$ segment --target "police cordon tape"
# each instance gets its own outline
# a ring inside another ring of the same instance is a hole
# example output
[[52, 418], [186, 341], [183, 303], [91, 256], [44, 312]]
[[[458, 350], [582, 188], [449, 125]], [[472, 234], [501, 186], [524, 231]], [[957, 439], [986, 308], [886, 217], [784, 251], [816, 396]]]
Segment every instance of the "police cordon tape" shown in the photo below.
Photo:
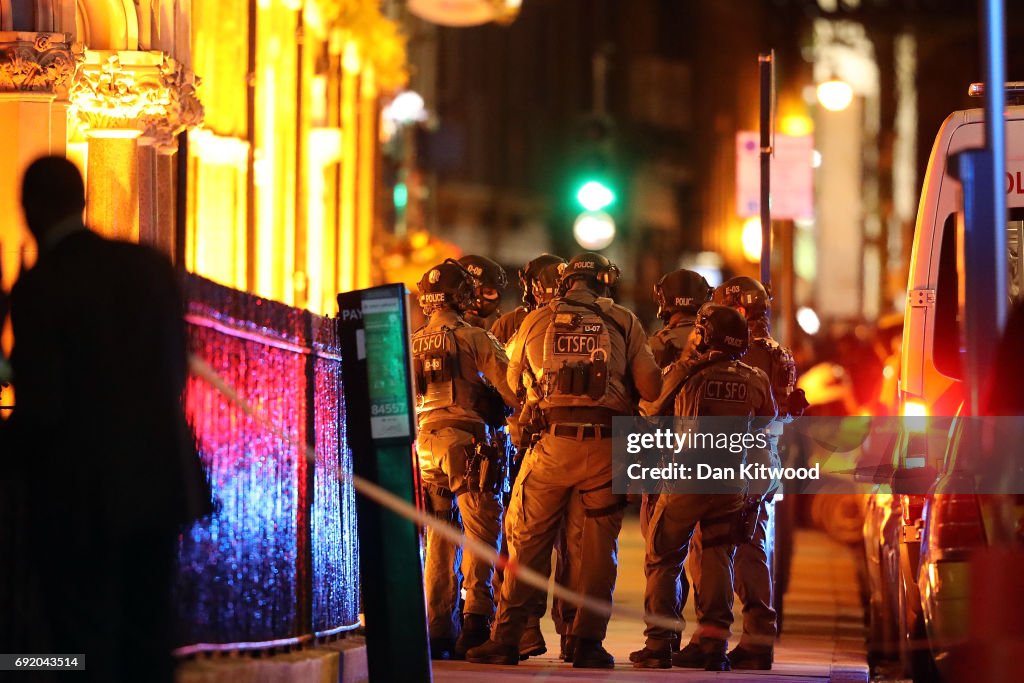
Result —
[[[681, 632], [684, 628], [684, 622], [661, 615], [654, 615], [581, 594], [556, 582], [549, 582], [548, 577], [499, 553], [488, 545], [467, 536], [455, 526], [426, 513], [387, 490], [357, 475], [341, 471], [341, 476], [351, 481], [356, 491], [391, 511], [439, 534], [451, 543], [462, 546], [475, 554], [492, 562], [495, 566], [536, 589], [546, 591], [550, 588], [552, 595], [583, 609], [605, 616], [641, 620], [650, 625]], [[289, 434], [253, 407], [205, 361], [193, 354], [189, 354], [189, 372], [208, 383], [269, 432], [283, 440], [292, 442], [302, 450], [310, 464], [315, 464], [315, 449], [303, 440]]]

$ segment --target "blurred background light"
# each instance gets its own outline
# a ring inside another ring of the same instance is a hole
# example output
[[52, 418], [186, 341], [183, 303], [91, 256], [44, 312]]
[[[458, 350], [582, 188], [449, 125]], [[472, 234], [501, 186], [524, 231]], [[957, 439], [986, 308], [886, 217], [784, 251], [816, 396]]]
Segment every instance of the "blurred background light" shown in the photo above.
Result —
[[612, 204], [616, 199], [615, 194], [612, 189], [602, 182], [597, 180], [591, 180], [584, 183], [577, 192], [576, 197], [581, 207], [588, 212], [598, 212]]
[[760, 263], [762, 244], [762, 234], [760, 218], [757, 216], [752, 216], [743, 223], [741, 240], [743, 253], [746, 260], [752, 263]]
[[384, 109], [384, 117], [397, 124], [403, 125], [415, 122], [425, 121], [428, 117], [423, 97], [418, 92], [407, 90], [398, 94]]
[[573, 230], [574, 237], [579, 245], [585, 249], [597, 251], [606, 248], [613, 241], [615, 234], [615, 221], [609, 214], [599, 211], [589, 211], [579, 215], [574, 223]]
[[820, 329], [820, 321], [818, 316], [814, 310], [808, 307], [800, 307], [796, 314], [797, 323], [806, 334], [814, 336]]
[[853, 90], [850, 84], [844, 81], [837, 79], [832, 79], [822, 83], [817, 86], [817, 97], [822, 106], [831, 111], [840, 111], [844, 110], [851, 104], [853, 97]]

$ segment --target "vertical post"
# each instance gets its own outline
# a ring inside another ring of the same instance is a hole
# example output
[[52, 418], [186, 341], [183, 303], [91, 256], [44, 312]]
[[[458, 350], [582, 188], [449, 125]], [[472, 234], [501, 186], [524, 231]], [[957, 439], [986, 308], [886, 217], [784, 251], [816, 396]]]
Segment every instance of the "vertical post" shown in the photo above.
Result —
[[183, 131], [177, 135], [178, 150], [174, 158], [175, 185], [174, 190], [174, 238], [173, 245], [174, 263], [181, 272], [185, 272], [187, 240], [188, 201], [189, 161], [190, 157], [188, 131]]
[[1007, 215], [1005, 191], [1005, 16], [1003, 0], [985, 0], [981, 6], [983, 32], [983, 61], [985, 65], [985, 144], [982, 149], [963, 152], [959, 156], [959, 169], [963, 190], [963, 217], [962, 260], [964, 277], [963, 290], [963, 339], [966, 349], [966, 395], [969, 414], [979, 415], [989, 368], [1004, 326], [1007, 312], [1006, 278], [1007, 260], [1006, 245]]
[[593, 81], [592, 104], [592, 113], [596, 116], [601, 117], [607, 114], [607, 79], [608, 63], [607, 46], [602, 46], [592, 55], [592, 77]]
[[771, 276], [772, 234], [770, 200], [770, 160], [773, 153], [772, 142], [772, 95], [774, 60], [774, 51], [759, 54], [760, 89], [760, 218], [762, 233], [762, 240], [760, 270], [760, 278], [767, 288], [771, 286]]

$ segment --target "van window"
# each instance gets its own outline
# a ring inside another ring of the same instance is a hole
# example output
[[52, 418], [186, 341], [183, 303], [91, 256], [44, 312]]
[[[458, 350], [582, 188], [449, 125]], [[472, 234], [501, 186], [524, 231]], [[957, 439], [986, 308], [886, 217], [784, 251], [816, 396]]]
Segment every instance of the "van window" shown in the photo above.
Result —
[[1024, 243], [1024, 207], [1010, 209], [1007, 237], [1008, 262], [1007, 273], [1007, 280], [1010, 308], [1024, 299], [1024, 252], [1021, 247]]
[[[943, 227], [942, 240], [936, 291], [934, 352], [936, 368], [944, 375], [955, 378], [962, 378], [961, 359], [961, 343], [959, 319], [959, 290], [956, 247], [956, 213], [947, 217]], [[1010, 307], [1024, 300], [1024, 207], [1010, 209], [1007, 227], [1007, 288]]]
[[934, 344], [934, 358], [936, 369], [944, 375], [955, 378], [962, 377], [960, 346], [961, 347], [958, 298], [959, 292], [957, 265], [956, 232], [957, 214], [948, 215], [943, 226], [938, 276], [936, 290]]

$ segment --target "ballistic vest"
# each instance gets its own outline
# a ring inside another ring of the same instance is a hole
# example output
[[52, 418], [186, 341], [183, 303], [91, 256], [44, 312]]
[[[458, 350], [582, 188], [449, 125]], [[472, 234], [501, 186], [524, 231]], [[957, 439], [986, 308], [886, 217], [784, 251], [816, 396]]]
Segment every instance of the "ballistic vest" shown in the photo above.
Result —
[[[416, 409], [418, 417], [431, 411], [458, 405], [486, 416], [489, 406], [483, 405], [490, 389], [477, 377], [464, 375], [458, 360], [458, 347], [453, 327], [445, 326], [438, 328], [422, 327], [412, 335], [412, 348], [417, 405]], [[461, 321], [455, 327], [470, 325]]]
[[612, 348], [608, 321], [596, 311], [578, 303], [563, 299], [558, 299], [549, 304], [552, 312], [544, 337], [541, 390], [548, 407], [612, 407], [609, 395], [608, 359]]

